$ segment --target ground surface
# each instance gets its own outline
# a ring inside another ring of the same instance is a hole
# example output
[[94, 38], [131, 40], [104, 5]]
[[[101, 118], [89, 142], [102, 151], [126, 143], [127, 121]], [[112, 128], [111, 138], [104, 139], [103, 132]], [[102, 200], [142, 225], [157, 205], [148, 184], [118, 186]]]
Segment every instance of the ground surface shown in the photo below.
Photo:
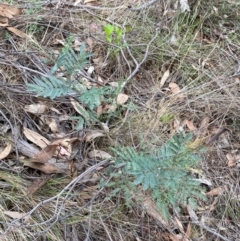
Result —
[[[229, 0], [161, 1], [50, 1], [33, 0], [29, 1], [4, 1], [7, 5], [0, 5], [0, 49], [0, 192], [0, 230], [1, 240], [171, 240], [240, 240], [240, 190], [239, 183], [240, 97], [239, 93], [240, 77], [240, 6], [238, 1]], [[115, 186], [103, 186], [102, 180], [111, 183], [110, 172], [120, 173], [121, 167], [110, 168], [114, 155], [112, 147], [123, 146], [134, 147], [137, 151], [144, 147], [149, 152], [164, 145], [171, 137], [181, 132], [193, 134], [192, 148], [205, 147], [198, 166], [192, 171], [206, 190], [206, 201], [198, 200], [196, 210], [184, 205], [180, 211], [171, 208], [169, 221], [164, 220], [151, 196], [139, 186], [137, 194], [130, 193], [132, 204], [126, 205], [126, 198], [122, 192], [117, 192], [116, 185], [123, 185], [124, 181], [115, 182]], [[52, 99], [53, 93], [38, 96], [26, 86], [43, 77], [50, 78], [52, 68], [63, 51], [70, 48], [79, 53], [84, 42], [84, 52], [93, 54], [81, 70], [69, 73], [61, 66], [55, 69], [54, 77], [78, 83], [78, 90], [88, 91], [92, 89], [114, 88], [116, 96], [106, 92], [90, 102], [80, 102], [75, 91]], [[92, 113], [96, 114], [96, 119], [91, 117]]]

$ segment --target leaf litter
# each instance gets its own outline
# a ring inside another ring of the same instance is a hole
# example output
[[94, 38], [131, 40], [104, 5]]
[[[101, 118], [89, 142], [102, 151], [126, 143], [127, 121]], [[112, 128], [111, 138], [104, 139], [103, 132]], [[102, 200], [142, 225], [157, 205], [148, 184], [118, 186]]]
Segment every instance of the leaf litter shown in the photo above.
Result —
[[[162, 97], [161, 101], [155, 101], [159, 96], [152, 97], [147, 88], [152, 84], [151, 80], [159, 79], [156, 73], [159, 71], [152, 69], [148, 72], [147, 85], [143, 80], [144, 78], [139, 79], [129, 84], [129, 88], [125, 90], [117, 96], [114, 103], [100, 104], [97, 108], [97, 114], [103, 118], [102, 123], [95, 123], [91, 126], [83, 125], [79, 132], [73, 132], [70, 119], [74, 114], [78, 114], [89, 120], [86, 107], [78, 102], [75, 98], [64, 97], [51, 104], [51, 107], [41, 103], [39, 99], [34, 98], [27, 102], [23, 95], [20, 104], [26, 107], [24, 109], [30, 116], [24, 117], [24, 121], [14, 113], [14, 118], [8, 120], [12, 121], [17, 116], [16, 120], [23, 125], [23, 137], [15, 141], [19, 146], [21, 162], [26, 166], [31, 167], [28, 171], [33, 176], [41, 172], [49, 174], [32, 182], [28, 189], [28, 196], [32, 198], [38, 198], [37, 192], [46, 182], [52, 178], [51, 174], [61, 173], [70, 180], [73, 176], [77, 177], [76, 171], [81, 174], [87, 167], [92, 166], [100, 159], [111, 158], [110, 154], [101, 150], [105, 143], [107, 134], [117, 143], [126, 143], [126, 140], [131, 139], [130, 143], [138, 147], [136, 132], [141, 132], [148, 142], [149, 140], [142, 125], [142, 120], [148, 117], [149, 130], [153, 127], [159, 128], [149, 132], [160, 140], [161, 144], [168, 138], [169, 133], [173, 134], [181, 131], [186, 132], [193, 131], [197, 136], [194, 145], [198, 146], [201, 141], [207, 137], [217, 135], [221, 129], [225, 124], [222, 116], [217, 113], [221, 108], [221, 104], [216, 112], [216, 102], [220, 102], [221, 98], [217, 98], [213, 100], [207, 96], [205, 91], [201, 96], [201, 90], [188, 85], [189, 90], [185, 89], [185, 85], [179, 82], [179, 78], [171, 78], [175, 70], [181, 79], [191, 79], [193, 75], [187, 76], [187, 71], [183, 69], [181, 74], [181, 68], [185, 65], [178, 66], [174, 63], [166, 67], [167, 71], [161, 73], [159, 83], [152, 86], [160, 86]], [[120, 73], [119, 69], [123, 68], [118, 58], [113, 60], [104, 56], [102, 47], [97, 38], [94, 37], [94, 31], [98, 31], [98, 35], [102, 34], [102, 26], [92, 18], [88, 26], [91, 34], [86, 36], [85, 40], [88, 44], [88, 48], [95, 53], [91, 64], [85, 69], [91, 76], [97, 80], [102, 80], [101, 83], [108, 83], [118, 87], [118, 78], [114, 79], [116, 75], [122, 76], [126, 74]], [[155, 203], [146, 199], [143, 204], [147, 207], [145, 211], [140, 217], [141, 229], [150, 231], [145, 235], [152, 235], [152, 227], [157, 225], [153, 220], [163, 224], [165, 232], [159, 229], [158, 233], [163, 240], [188, 240], [191, 233], [192, 224], [181, 225], [183, 222], [179, 217], [179, 213], [176, 212], [178, 218], [173, 221], [175, 225], [166, 222], [156, 210]], [[216, 172], [216, 166], [223, 166], [231, 171], [231, 175], [236, 171], [239, 158], [237, 152], [227, 149], [222, 156], [224, 164], [211, 153], [215, 150], [219, 150], [231, 146], [231, 141], [228, 133], [224, 133], [217, 137], [208, 154], [208, 163], [203, 168], [203, 172], [209, 172], [207, 177], [199, 178], [205, 186], [210, 184], [210, 173]], [[133, 126], [130, 120], [125, 121], [129, 128], [121, 134], [121, 130], [117, 132], [116, 136], [112, 136], [112, 131], [113, 125], [119, 126], [119, 122], [113, 123], [108, 119], [110, 113], [114, 114], [117, 109], [117, 105], [124, 105], [132, 100], [137, 102], [141, 108], [132, 114], [137, 116], [138, 120]], [[16, 39], [23, 42], [28, 41], [28, 37], [25, 33], [25, 28], [22, 28], [23, 32], [12, 26], [8, 26], [12, 23], [9, 19], [14, 19], [23, 13], [17, 7], [1, 4], [0, 9], [1, 21], [3, 25], [8, 27], [8, 30], [15, 34], [14, 38], [15, 52], [17, 52], [19, 47]], [[61, 51], [58, 47], [64, 47], [69, 44], [77, 51], [83, 38], [74, 36], [72, 43], [61, 34], [47, 38], [49, 33], [44, 31], [45, 36], [41, 38], [43, 42], [53, 43], [55, 53], [59, 54]], [[200, 70], [206, 71], [209, 70], [213, 73], [218, 73], [215, 68], [216, 64], [214, 60], [207, 50], [207, 56], [201, 56], [193, 60], [197, 63], [187, 63], [189, 70], [192, 65], [199, 76], [204, 75]], [[108, 9], [101, 10], [101, 3], [92, 0], [81, 3], [79, 1], [75, 1], [69, 5], [71, 3], [64, 3], [63, 18], [74, 3], [75, 7], [72, 13], [72, 18], [74, 15], [74, 10], [78, 11], [78, 7], [84, 5], [88, 10], [88, 6], [96, 15], [99, 10], [104, 18], [108, 13]], [[169, 23], [173, 18], [178, 17], [178, 11], [191, 13], [192, 9], [187, 1], [177, 1], [174, 10], [165, 6], [161, 11]], [[86, 192], [90, 189], [91, 175], [89, 175], [85, 182], [86, 186], [85, 188], [80, 185], [82, 181], [79, 181], [79, 189], [76, 188], [78, 197], [83, 191], [84, 202], [90, 200], [98, 191], [98, 186], [94, 186], [94, 193]], [[29, 54], [32, 64], [19, 68], [32, 68], [34, 71], [47, 73], [50, 64], [43, 65], [44, 62], [38, 62], [37, 58], [43, 59], [42, 56], [36, 58]], [[177, 45], [165, 49], [169, 54], [169, 59], [172, 53], [174, 57], [179, 54], [177, 48], [181, 48], [180, 43], [181, 39], [177, 29], [171, 33], [167, 38], [175, 37], [173, 43]], [[15, 147], [4, 141], [0, 156], [4, 159], [15, 159], [16, 157], [13, 151]], [[228, 189], [213, 182], [217, 188], [210, 190], [206, 195], [222, 198], [225, 194], [229, 194]], [[209, 44], [216, 44], [214, 41], [214, 36], [201, 36], [201, 34], [196, 34], [196, 40], [206, 42]], [[195, 43], [191, 42], [192, 46], [188, 45], [189, 49], [184, 58], [191, 60], [197, 52], [191, 52]], [[229, 123], [235, 118], [234, 113], [231, 117], [231, 106], [228, 101], [226, 104], [227, 108], [226, 114]], [[78, 204], [80, 198], [68, 200], [65, 205], [73, 205], [70, 207], [85, 205], [84, 203]], [[199, 214], [188, 209], [188, 214], [186, 212], [180, 213], [185, 218], [189, 215], [192, 220]], [[171, 118], [160, 125], [155, 123], [161, 122], [159, 117], [164, 115], [165, 110]], [[109, 235], [114, 234], [114, 221], [108, 231], [109, 225], [104, 224], [105, 230]], [[217, 80], [218, 84], [222, 85], [221, 94], [224, 100], [224, 88], [226, 87], [226, 92], [230, 90], [219, 80]], [[12, 219], [21, 218], [21, 212], [9, 214]], [[139, 95], [135, 92], [143, 82], [146, 84]], [[141, 119], [137, 114], [146, 108], [148, 110]], [[138, 231], [135, 233], [141, 233], [137, 239], [144, 239], [145, 231]], [[148, 99], [155, 100], [146, 106], [145, 103], [145, 93]], [[131, 7], [121, 5], [125, 12], [131, 11]], [[178, 234], [171, 233], [173, 226], [178, 228]], [[130, 217], [139, 210], [129, 209]], [[55, 5], [53, 4], [54, 8], [61, 10], [60, 2]], [[134, 58], [128, 63], [131, 69], [134, 65]], [[170, 99], [166, 106], [164, 112], [161, 105]], [[159, 64], [163, 66], [167, 65], [168, 58]], [[206, 91], [212, 87], [206, 83], [204, 87]], [[57, 114], [60, 118], [53, 118], [50, 112]], [[51, 215], [53, 215], [47, 203], [45, 207]], [[74, 23], [78, 29], [79, 22], [76, 18]], [[219, 13], [221, 9], [214, 7], [214, 11]], [[164, 22], [162, 28], [166, 30], [168, 26]], [[25, 49], [32, 51], [31, 44]], [[111, 14], [109, 14], [107, 21], [111, 21]], [[123, 227], [130, 230], [133, 226]], [[169, 82], [169, 88], [163, 88]], [[53, 140], [57, 137], [61, 137], [61, 140]], [[131, 34], [126, 31], [126, 38]], [[205, 81], [212, 82], [205, 76]], [[90, 7], [98, 5], [99, 9]], [[96, 128], [96, 126], [100, 126], [103, 131]], [[117, 199], [122, 202], [120, 194]], [[146, 226], [148, 220], [152, 225]], [[219, 50], [225, 46], [223, 42]], [[17, 171], [18, 166], [11, 169]], [[150, 124], [154, 118], [154, 125]], [[73, 137], [75, 133], [80, 136]], [[83, 163], [79, 168], [77, 164]], [[196, 176], [202, 174], [195, 172]], [[110, 64], [115, 63], [114, 68]], [[63, 73], [57, 73], [60, 77]], [[89, 81], [89, 87], [93, 86]], [[191, 92], [191, 88], [193, 88], [193, 95]], [[236, 97], [236, 103], [238, 103], [238, 98]], [[45, 5], [42, 6], [45, 12]], [[64, 25], [60, 26], [65, 30]], [[201, 214], [204, 221], [204, 214]], [[123, 50], [127, 50], [124, 45]], [[173, 53], [171, 48], [175, 48]], [[170, 61], [175, 62], [175, 58]], [[178, 87], [182, 85], [184, 89]], [[25, 37], [24, 41], [20, 39]], [[201, 54], [206, 55], [203, 51]], [[215, 91], [212, 95], [214, 98]], [[72, 108], [68, 107], [72, 104]], [[102, 173], [98, 177], [103, 176]], [[61, 183], [57, 184], [61, 187]], [[93, 223], [96, 221], [91, 219]], [[93, 235], [92, 231], [88, 231]], [[122, 239], [126, 239], [125, 235]], [[45, 53], [40, 54], [45, 56]], [[226, 83], [228, 78], [225, 78]], [[194, 35], [192, 39], [194, 42]], [[199, 67], [197, 64], [199, 60]], [[171, 125], [172, 129], [169, 131]], [[117, 218], [121, 219], [122, 216]], [[104, 167], [100, 167], [99, 170]], [[197, 31], [202, 32], [198, 29]]]

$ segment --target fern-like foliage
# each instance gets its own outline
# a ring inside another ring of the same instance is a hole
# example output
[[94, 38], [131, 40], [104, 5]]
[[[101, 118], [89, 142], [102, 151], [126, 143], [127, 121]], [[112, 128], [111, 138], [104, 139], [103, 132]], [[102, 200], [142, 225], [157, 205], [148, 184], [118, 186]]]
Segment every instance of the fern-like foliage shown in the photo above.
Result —
[[53, 68], [52, 69], [52, 74], [56, 74], [54, 73], [62, 66], [68, 75], [72, 75], [76, 72], [82, 69], [90, 62], [88, 60], [92, 55], [93, 54], [85, 53], [85, 45], [83, 44], [82, 43], [79, 54], [76, 54], [72, 48], [68, 48], [68, 49], [63, 51], [59, 56]]
[[[36, 96], [48, 97], [52, 99], [63, 95], [67, 95], [68, 93], [73, 92], [74, 86], [78, 85], [75, 81], [74, 84], [70, 79], [75, 73], [80, 70], [88, 63], [88, 58], [92, 55], [84, 53], [84, 44], [82, 44], [80, 50], [79, 54], [75, 53], [73, 49], [69, 48], [64, 50], [59, 56], [51, 71], [52, 74], [46, 77], [42, 76], [39, 78], [35, 78], [34, 81], [36, 83], [27, 83], [28, 91], [31, 92], [36, 93]], [[59, 68], [63, 68], [69, 78], [68, 81], [60, 78], [56, 78], [54, 75]]]
[[113, 90], [111, 88], [107, 87], [100, 87], [98, 88], [94, 87], [89, 90], [84, 92], [82, 92], [81, 97], [80, 95], [79, 100], [86, 104], [90, 109], [91, 110], [92, 110], [96, 107], [100, 105], [101, 102], [104, 97], [104, 95], [106, 95], [110, 93], [113, 93]]
[[132, 148], [128, 147], [126, 148], [114, 149], [114, 151], [117, 155], [116, 163], [125, 163], [124, 172], [122, 175], [132, 175], [134, 178], [134, 184], [137, 185], [141, 184], [144, 190], [151, 190], [152, 196], [161, 212], [166, 219], [169, 217], [169, 207], [173, 207], [177, 209], [182, 205], [190, 204], [193, 208], [196, 207], [195, 198], [204, 198], [203, 190], [198, 180], [191, 175], [191, 168], [195, 166], [200, 159], [200, 157], [194, 153], [192, 149], [188, 148], [188, 144], [192, 137], [191, 134], [184, 136], [181, 132], [181, 134], [172, 138], [159, 150], [155, 154], [151, 154], [144, 152], [137, 152]]
[[[80, 110], [79, 109], [80, 116], [74, 116], [70, 118], [78, 123], [77, 124], [76, 129], [82, 129], [85, 124], [89, 125], [91, 121], [97, 121], [96, 114], [94, 111], [94, 108], [100, 105], [103, 100], [107, 97], [108, 101], [112, 102], [116, 96], [118, 92], [110, 87], [98, 87], [92, 85], [90, 89], [83, 81], [72, 81], [74, 75], [86, 65], [91, 54], [85, 53], [84, 48], [84, 44], [82, 44], [78, 55], [73, 49], [69, 48], [64, 49], [59, 56], [51, 71], [51, 75], [46, 76], [48, 77], [43, 76], [34, 79], [34, 83], [27, 83], [28, 91], [33, 93], [37, 96], [43, 96], [44, 98], [48, 97], [52, 99], [69, 94], [70, 93], [75, 93], [79, 95], [78, 100], [82, 103], [84, 107]], [[60, 78], [55, 77], [56, 72], [59, 68], [62, 70], [67, 78], [67, 80]]]
[[34, 79], [35, 83], [34, 84], [30, 83], [27, 83], [28, 91], [31, 92], [36, 93], [36, 96], [43, 96], [44, 98], [48, 97], [52, 99], [64, 95], [66, 95], [74, 90], [72, 89], [73, 83], [70, 81], [64, 81], [66, 80], [56, 78], [55, 76], [50, 75], [47, 77], [41, 76], [40, 78], [36, 78]]

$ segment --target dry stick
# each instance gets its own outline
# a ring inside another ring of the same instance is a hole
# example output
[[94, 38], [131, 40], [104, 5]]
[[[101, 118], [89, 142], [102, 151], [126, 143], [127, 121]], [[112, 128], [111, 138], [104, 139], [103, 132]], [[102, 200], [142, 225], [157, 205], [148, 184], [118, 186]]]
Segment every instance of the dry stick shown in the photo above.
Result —
[[113, 239], [112, 239], [108, 229], [104, 223], [100, 215], [100, 219], [103, 227], [110, 241], [113, 241]]
[[45, 77], [47, 77], [50, 75], [42, 73], [38, 71], [31, 69], [25, 66], [23, 66], [17, 63], [6, 60], [5, 60], [3, 61], [5, 65], [17, 67], [15, 68], [19, 69], [23, 69], [24, 71], [27, 70], [33, 73], [35, 73], [41, 75]]
[[[74, 179], [56, 195], [55, 196], [38, 203], [35, 207], [20, 218], [14, 220], [9, 224], [7, 229], [6, 230], [0, 237], [5, 235], [16, 225], [18, 226], [20, 222], [19, 221], [23, 219], [25, 217], [29, 216], [39, 208], [45, 204], [50, 202], [54, 200], [55, 199], [57, 199], [57, 205], [59, 201], [59, 199], [62, 195], [62, 194], [68, 190], [67, 194], [65, 195], [64, 200], [65, 201], [70, 194], [76, 184], [83, 178], [90, 173], [97, 169], [97, 168], [102, 166], [108, 163], [110, 161], [108, 160], [104, 160], [91, 167]], [[54, 223], [58, 221], [58, 216], [55, 219], [56, 213], [52, 218], [44, 222], [36, 224], [30, 225], [21, 225], [21, 227], [33, 227], [41, 225], [46, 224], [49, 222], [54, 220]], [[55, 206], [55, 211], [57, 214], [61, 213], [58, 211], [57, 213], [57, 209], [58, 205]], [[60, 208], [60, 212], [61, 211], [63, 207], [63, 204]]]
[[231, 240], [225, 237], [220, 234], [215, 230], [211, 228], [200, 222], [196, 221], [192, 222], [192, 223], [197, 225], [211, 233], [225, 241], [231, 241]]
[[144, 56], [141, 62], [139, 64], [138, 62], [131, 52], [129, 47], [125, 40], [124, 41], [124, 45], [125, 43], [128, 52], [130, 56], [134, 62], [136, 66], [135, 67], [134, 71], [127, 77], [126, 81], [124, 81], [121, 87], [123, 89], [125, 86], [131, 79], [139, 70], [139, 69], [141, 66], [145, 61], [148, 55], [150, 46], [154, 40], [155, 40], [158, 35], [158, 29], [157, 27], [155, 36], [151, 39], [147, 45]]
[[211, 137], [207, 143], [207, 145], [211, 145], [214, 141], [218, 139], [220, 135], [222, 135], [225, 131], [229, 131], [229, 129], [225, 127], [224, 127], [220, 129], [216, 134]]

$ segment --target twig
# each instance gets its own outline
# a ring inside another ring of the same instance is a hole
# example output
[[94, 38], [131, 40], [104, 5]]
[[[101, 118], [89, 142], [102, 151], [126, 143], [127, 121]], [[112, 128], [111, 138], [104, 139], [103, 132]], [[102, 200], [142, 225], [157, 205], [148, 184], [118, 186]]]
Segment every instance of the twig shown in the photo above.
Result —
[[45, 77], [48, 77], [48, 74], [42, 73], [38, 71], [31, 69], [25, 66], [23, 66], [17, 63], [9, 61], [5, 59], [4, 60], [2, 59], [1, 58], [0, 63], [6, 65], [13, 66], [20, 70], [23, 69], [23, 71], [27, 71], [26, 70], [31, 72], [34, 73], [38, 74]]
[[107, 227], [106, 226], [103, 221], [100, 215], [100, 219], [103, 227], [109, 239], [109, 241], [113, 241], [113, 239], [111, 237]]
[[128, 52], [133, 61], [134, 61], [135, 65], [135, 69], [130, 74], [127, 78], [126, 81], [124, 81], [121, 87], [122, 87], [122, 90], [125, 86], [139, 70], [141, 66], [145, 61], [149, 53], [149, 50], [150, 46], [154, 40], [155, 40], [158, 35], [158, 29], [156, 29], [156, 33], [155, 36], [151, 39], [147, 45], [144, 56], [140, 63], [138, 63], [138, 62], [131, 52], [129, 47], [125, 40], [124, 41], [124, 45], [125, 43]]
[[221, 128], [215, 135], [213, 135], [207, 143], [207, 145], [211, 145], [214, 141], [218, 139], [220, 135], [222, 135], [225, 131], [229, 131], [229, 129], [225, 127]]
[[219, 238], [220, 238], [225, 241], [231, 241], [231, 240], [225, 237], [220, 234], [215, 230], [211, 228], [200, 222], [196, 221], [192, 222], [192, 223], [197, 225], [202, 228], [218, 237]]

